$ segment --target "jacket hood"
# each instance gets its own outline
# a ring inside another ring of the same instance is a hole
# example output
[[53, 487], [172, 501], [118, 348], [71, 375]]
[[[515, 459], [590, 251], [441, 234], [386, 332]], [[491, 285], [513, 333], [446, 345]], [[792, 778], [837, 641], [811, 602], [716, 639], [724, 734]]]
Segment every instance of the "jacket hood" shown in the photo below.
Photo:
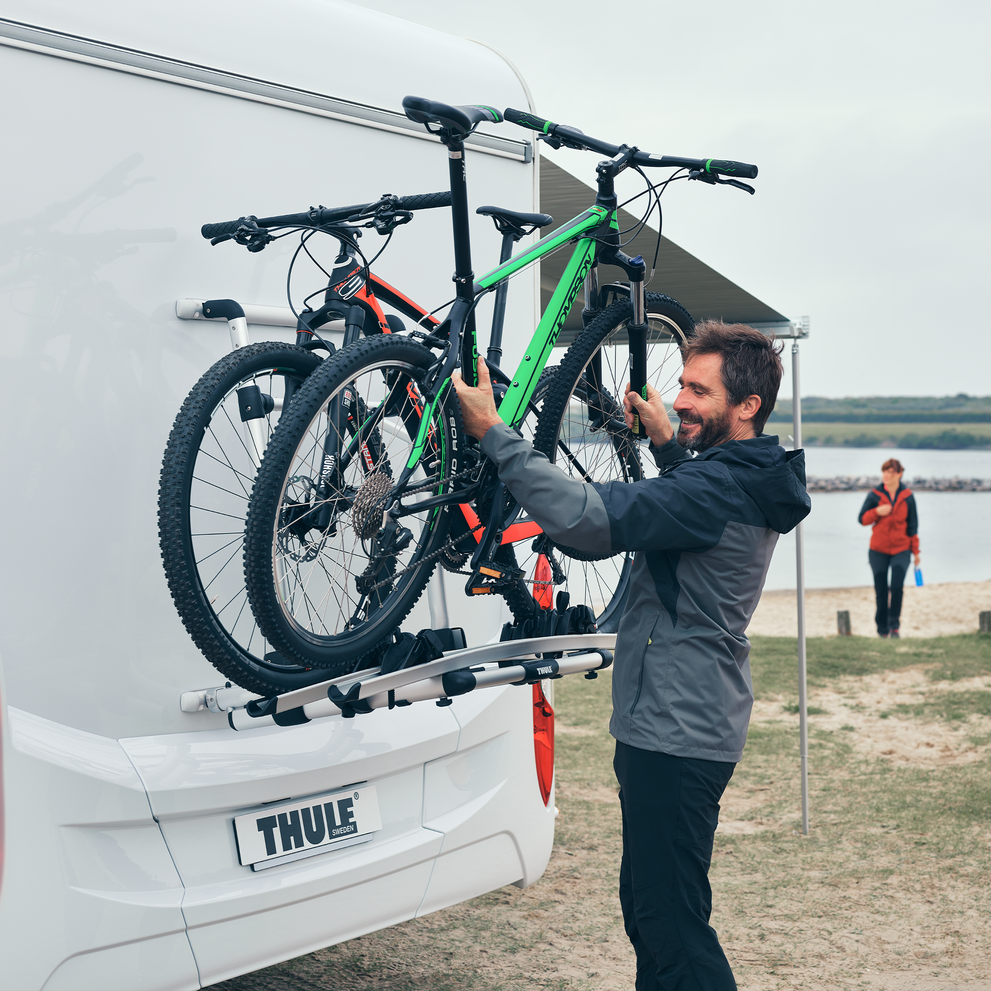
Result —
[[727, 465], [740, 486], [756, 504], [772, 529], [779, 533], [789, 533], [811, 512], [811, 500], [806, 490], [806, 476], [804, 450], [786, 451], [779, 445], [777, 436], [762, 435], [753, 439], [727, 442], [712, 448], [700, 455], [699, 459], [713, 460]]

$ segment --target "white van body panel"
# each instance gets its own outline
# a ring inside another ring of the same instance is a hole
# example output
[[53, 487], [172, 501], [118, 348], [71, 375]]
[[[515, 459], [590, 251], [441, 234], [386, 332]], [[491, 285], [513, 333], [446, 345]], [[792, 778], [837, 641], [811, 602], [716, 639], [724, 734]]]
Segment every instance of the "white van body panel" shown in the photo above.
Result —
[[[495, 688], [453, 701], [235, 733], [220, 713], [180, 711], [179, 695], [225, 683], [187, 637], [168, 594], [159, 554], [156, 510], [159, 467], [173, 418], [199, 375], [231, 349], [226, 323], [176, 319], [176, 299], [233, 298], [245, 304], [283, 307], [291, 238], [253, 255], [230, 243], [213, 248], [199, 236], [200, 224], [447, 188], [447, 158], [440, 145], [397, 120], [404, 94], [527, 108], [526, 90], [508, 63], [486, 48], [331, 0], [173, 2], [94, 0], [0, 0], [0, 81], [17, 98], [6, 105], [0, 280], [0, 344], [13, 416], [1, 440], [7, 483], [0, 489], [6, 566], [0, 578], [0, 682], [5, 858], [0, 896], [0, 988], [197, 988], [454, 903], [506, 883], [530, 884], [546, 866], [553, 835], [553, 796], [546, 807], [536, 786], [530, 689]], [[360, 782], [376, 788], [383, 824], [368, 842], [258, 871], [240, 865], [231, 820], [271, 802], [323, 795]], [[430, 308], [452, 298], [450, 211], [420, 211], [376, 264], [377, 273]], [[535, 164], [517, 129], [495, 128], [468, 147], [470, 203], [537, 210]], [[447, 611], [473, 647], [491, 638], [508, 616], [500, 600], [468, 601], [457, 579], [448, 581]], [[531, 272], [513, 281], [507, 315], [506, 362], [516, 363], [535, 323], [538, 277]], [[474, 268], [479, 273], [497, 263], [500, 242], [487, 218], [473, 217]], [[293, 331], [250, 325], [250, 340], [293, 340]], [[321, 284], [312, 268], [293, 283], [296, 301]], [[425, 595], [403, 628], [432, 626]], [[383, 242], [370, 232], [362, 245], [376, 252]]]

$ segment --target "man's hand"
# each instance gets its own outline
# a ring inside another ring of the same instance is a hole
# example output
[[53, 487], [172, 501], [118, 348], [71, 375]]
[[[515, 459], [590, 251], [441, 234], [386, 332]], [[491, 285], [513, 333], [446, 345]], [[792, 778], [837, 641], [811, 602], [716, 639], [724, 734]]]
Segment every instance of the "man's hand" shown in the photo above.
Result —
[[452, 374], [452, 382], [460, 401], [462, 417], [466, 433], [480, 441], [491, 426], [502, 422], [496, 407], [489, 373], [484, 359], [479, 355], [478, 362], [478, 388], [467, 386], [458, 370]]
[[671, 440], [674, 434], [666, 409], [658, 392], [648, 383], [646, 400], [632, 390], [628, 382], [623, 401], [626, 424], [629, 429], [633, 430], [634, 410], [639, 417], [641, 423], [650, 440], [655, 447], [659, 447]]
[[919, 554], [914, 554], [914, 566], [917, 570], [921, 564], [921, 558]]
[[879, 517], [886, 517], [891, 513], [892, 509], [891, 505], [887, 503], [881, 503], [876, 508], [876, 512]]

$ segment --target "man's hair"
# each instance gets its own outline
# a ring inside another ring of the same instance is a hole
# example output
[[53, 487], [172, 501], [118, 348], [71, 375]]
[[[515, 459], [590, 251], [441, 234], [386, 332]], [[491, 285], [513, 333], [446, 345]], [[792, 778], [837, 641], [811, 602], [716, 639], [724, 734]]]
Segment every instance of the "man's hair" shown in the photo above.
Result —
[[742, 324], [726, 324], [721, 321], [707, 320], [696, 326], [695, 335], [687, 339], [682, 348], [683, 360], [687, 363], [691, 358], [715, 353], [722, 357], [721, 378], [727, 392], [728, 404], [738, 406], [751, 394], [760, 397], [760, 408], [752, 420], [756, 435], [760, 435], [767, 420], [774, 407], [782, 376], [782, 363], [780, 357], [784, 344], [749, 326]]
[[884, 462], [881, 468], [882, 472], [886, 471], [890, 469], [894, 470], [901, 474], [905, 469], [899, 460], [892, 458]]

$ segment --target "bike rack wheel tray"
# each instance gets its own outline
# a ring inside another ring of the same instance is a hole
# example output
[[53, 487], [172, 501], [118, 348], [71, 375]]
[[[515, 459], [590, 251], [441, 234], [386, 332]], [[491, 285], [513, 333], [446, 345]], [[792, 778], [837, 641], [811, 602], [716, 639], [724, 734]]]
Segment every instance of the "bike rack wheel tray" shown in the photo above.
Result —
[[442, 706], [451, 704], [451, 698], [479, 689], [511, 684], [525, 685], [580, 672], [591, 678], [612, 664], [616, 634], [573, 634], [496, 643], [448, 652], [436, 660], [382, 675], [378, 667], [338, 677], [284, 694], [265, 698], [252, 697], [238, 689], [210, 689], [197, 693], [184, 693], [182, 704], [187, 711], [205, 707], [218, 711], [215, 705], [190, 704], [206, 694], [212, 702], [220, 692], [229, 695], [234, 705], [226, 708], [230, 728], [242, 730], [274, 725], [289, 726], [328, 716], [351, 717], [377, 709], [409, 705], [416, 701], [434, 700]]

